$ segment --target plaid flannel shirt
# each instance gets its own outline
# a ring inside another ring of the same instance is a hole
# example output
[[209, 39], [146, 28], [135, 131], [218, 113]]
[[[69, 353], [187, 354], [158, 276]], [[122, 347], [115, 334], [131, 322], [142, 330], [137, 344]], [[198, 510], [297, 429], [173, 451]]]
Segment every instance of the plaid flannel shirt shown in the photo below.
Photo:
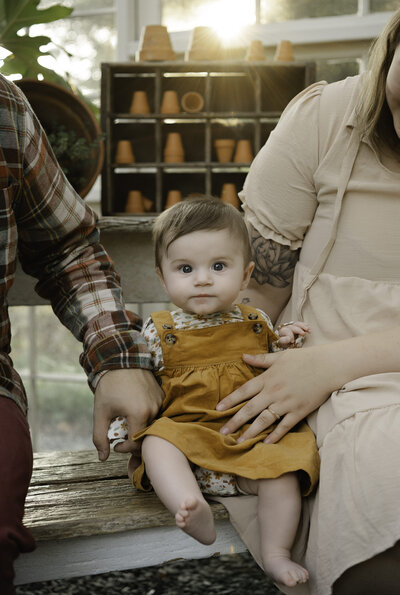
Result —
[[138, 367], [151, 369], [150, 358], [144, 339], [139, 334], [141, 320], [137, 316], [125, 309], [118, 276], [109, 257], [99, 242], [99, 233], [96, 227], [96, 215], [75, 192], [62, 173], [42, 128], [25, 97], [15, 85], [0, 75], [0, 395], [12, 398], [26, 414], [27, 402], [24, 388], [10, 357], [10, 324], [7, 308], [7, 293], [14, 280], [17, 255], [24, 271], [38, 279], [36, 290], [38, 294], [51, 302], [54, 311], [60, 320], [84, 345], [79, 361], [87, 374], [90, 387], [94, 390], [100, 376], [107, 370]]

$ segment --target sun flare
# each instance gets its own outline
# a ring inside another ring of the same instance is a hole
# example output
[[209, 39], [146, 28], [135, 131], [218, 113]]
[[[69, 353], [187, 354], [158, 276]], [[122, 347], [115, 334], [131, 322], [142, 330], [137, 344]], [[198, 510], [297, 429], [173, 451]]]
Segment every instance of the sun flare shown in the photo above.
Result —
[[218, 1], [204, 5], [199, 12], [200, 19], [214, 28], [224, 45], [230, 45], [233, 41], [239, 37], [243, 29], [247, 26], [255, 23], [255, 9], [254, 2], [250, 1], [236, 0], [218, 0]]
[[211, 27], [215, 30], [223, 45], [230, 45], [241, 36], [242, 30], [249, 25], [256, 24], [256, 5], [255, 0], [203, 0], [203, 2], [197, 2], [189, 8], [184, 11], [173, 10], [172, 8], [163, 15], [163, 23], [167, 26], [170, 31], [179, 31], [190, 30], [197, 26], [207, 26]]

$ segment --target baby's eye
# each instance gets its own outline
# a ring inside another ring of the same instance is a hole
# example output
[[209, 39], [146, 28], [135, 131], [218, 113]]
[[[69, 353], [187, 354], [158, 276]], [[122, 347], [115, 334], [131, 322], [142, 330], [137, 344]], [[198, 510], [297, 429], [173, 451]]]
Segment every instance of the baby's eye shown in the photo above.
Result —
[[187, 274], [188, 273], [192, 272], [192, 267], [190, 265], [184, 264], [186, 265], [181, 265], [179, 268], [180, 271]]
[[224, 270], [225, 266], [224, 263], [220, 262], [215, 262], [213, 266], [213, 270], [217, 271], [221, 271]]

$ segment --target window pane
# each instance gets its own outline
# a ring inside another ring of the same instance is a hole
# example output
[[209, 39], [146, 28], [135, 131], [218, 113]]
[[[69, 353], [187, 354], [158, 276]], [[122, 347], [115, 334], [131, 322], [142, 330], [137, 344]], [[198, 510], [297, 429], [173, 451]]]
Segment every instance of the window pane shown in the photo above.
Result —
[[370, 10], [371, 12], [375, 12], [392, 11], [396, 10], [399, 8], [399, 4], [398, 0], [370, 0]]
[[[43, 58], [43, 65], [55, 70], [63, 76], [69, 75], [72, 84], [76, 85], [80, 92], [99, 105], [101, 70], [100, 63], [115, 60], [116, 36], [114, 17], [113, 13], [95, 16], [64, 19], [43, 25], [38, 25], [31, 27], [32, 35], [46, 35], [52, 39], [56, 45], [51, 49], [56, 59], [51, 57]], [[62, 49], [70, 53], [70, 58]]]
[[162, 22], [170, 31], [190, 30], [197, 26], [216, 26], [221, 23], [229, 26], [236, 23], [243, 26], [255, 23], [255, 0], [161, 0]]
[[356, 60], [349, 60], [345, 61], [331, 60], [316, 60], [316, 81], [324, 80], [329, 83], [341, 80], [349, 76], [353, 76], [359, 74], [359, 62]]
[[85, 383], [79, 384], [62, 382], [62, 384], [48, 381], [38, 381], [38, 411], [36, 445], [36, 451], [51, 450], [74, 450], [94, 448], [92, 441], [92, 426], [93, 396], [89, 388]]
[[10, 319], [12, 336], [11, 345], [12, 349], [11, 356], [16, 370], [20, 373], [25, 373], [28, 371], [29, 363], [29, 307], [25, 306], [15, 306], [9, 308], [9, 315]]
[[265, 23], [279, 21], [306, 18], [312, 18], [330, 16], [336, 16], [348, 14], [353, 14], [357, 12], [358, 0], [278, 0], [261, 0], [260, 13], [260, 17], [261, 23]]
[[[79, 356], [82, 351], [82, 345], [60, 322], [54, 314], [50, 306], [41, 306], [36, 308], [37, 348], [38, 373], [77, 374], [81, 374], [84, 382], [85, 375], [79, 363]], [[62, 387], [60, 385], [59, 392]]]

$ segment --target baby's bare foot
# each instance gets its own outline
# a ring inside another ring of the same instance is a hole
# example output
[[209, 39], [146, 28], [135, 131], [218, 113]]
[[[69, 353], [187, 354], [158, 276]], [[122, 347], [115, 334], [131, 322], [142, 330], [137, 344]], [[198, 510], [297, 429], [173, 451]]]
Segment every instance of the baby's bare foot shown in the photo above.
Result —
[[297, 584], [307, 582], [309, 578], [309, 572], [303, 567], [294, 562], [289, 557], [275, 556], [271, 555], [270, 557], [264, 558], [264, 569], [274, 580], [289, 587], [293, 587]]
[[175, 516], [177, 526], [201, 543], [208, 545], [213, 543], [216, 539], [216, 535], [213, 516], [210, 507], [206, 502], [194, 497], [187, 499], [182, 503]]

